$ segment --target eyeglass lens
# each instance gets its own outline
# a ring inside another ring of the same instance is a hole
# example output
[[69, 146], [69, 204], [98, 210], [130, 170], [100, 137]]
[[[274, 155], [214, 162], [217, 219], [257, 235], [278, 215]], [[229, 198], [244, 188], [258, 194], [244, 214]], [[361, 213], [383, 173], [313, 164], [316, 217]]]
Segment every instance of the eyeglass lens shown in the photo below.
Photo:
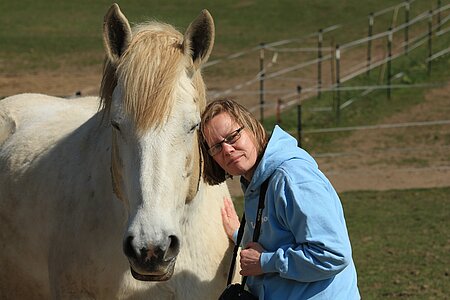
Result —
[[226, 143], [230, 145], [234, 144], [240, 137], [240, 133], [243, 128], [244, 127], [242, 127], [231, 133], [231, 134], [224, 138], [224, 140], [218, 143], [211, 147], [208, 151], [211, 156], [213, 156], [220, 152], [222, 149], [223, 142], [224, 143]]

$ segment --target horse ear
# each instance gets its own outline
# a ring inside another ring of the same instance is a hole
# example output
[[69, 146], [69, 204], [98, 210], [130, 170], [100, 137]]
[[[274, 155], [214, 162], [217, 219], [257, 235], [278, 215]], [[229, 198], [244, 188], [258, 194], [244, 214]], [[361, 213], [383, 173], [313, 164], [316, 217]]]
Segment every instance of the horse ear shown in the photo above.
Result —
[[106, 51], [108, 58], [114, 65], [127, 48], [131, 40], [131, 28], [127, 19], [123, 14], [118, 6], [115, 2], [109, 9], [104, 18], [103, 29], [103, 38]]
[[185, 51], [189, 51], [192, 56], [194, 67], [197, 69], [204, 63], [207, 61], [211, 53], [214, 43], [215, 31], [214, 22], [212, 17], [209, 12], [205, 8], [201, 13], [189, 26], [185, 33], [183, 46]]

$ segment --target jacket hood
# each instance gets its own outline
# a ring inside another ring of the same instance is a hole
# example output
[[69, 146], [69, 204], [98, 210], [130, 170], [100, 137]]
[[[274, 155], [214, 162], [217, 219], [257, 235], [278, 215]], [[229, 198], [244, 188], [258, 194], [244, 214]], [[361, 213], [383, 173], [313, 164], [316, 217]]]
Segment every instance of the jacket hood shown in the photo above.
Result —
[[286, 161], [293, 159], [299, 159], [304, 160], [313, 165], [317, 168], [317, 164], [313, 158], [304, 150], [298, 147], [296, 139], [276, 125], [269, 140], [265, 151], [252, 177], [252, 179], [247, 188], [256, 189], [268, 178], [269, 178], [278, 167]]

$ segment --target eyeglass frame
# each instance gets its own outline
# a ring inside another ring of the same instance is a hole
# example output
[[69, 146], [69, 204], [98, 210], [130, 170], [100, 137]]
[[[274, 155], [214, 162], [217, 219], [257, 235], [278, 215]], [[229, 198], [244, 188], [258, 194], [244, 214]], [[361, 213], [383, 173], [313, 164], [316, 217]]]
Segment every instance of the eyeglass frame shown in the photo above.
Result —
[[[233, 131], [221, 141], [217, 143], [210, 147], [207, 151], [210, 156], [214, 156], [221, 152], [223, 148], [223, 143], [225, 143], [229, 145], [233, 145], [234, 144], [239, 140], [241, 136], [241, 132], [244, 128], [244, 126], [241, 127]], [[238, 136], [236, 140], [232, 143], [230, 143], [230, 140], [234, 139], [237, 135]], [[212, 148], [213, 149], [215, 148], [219, 149], [215, 152], [212, 152]]]

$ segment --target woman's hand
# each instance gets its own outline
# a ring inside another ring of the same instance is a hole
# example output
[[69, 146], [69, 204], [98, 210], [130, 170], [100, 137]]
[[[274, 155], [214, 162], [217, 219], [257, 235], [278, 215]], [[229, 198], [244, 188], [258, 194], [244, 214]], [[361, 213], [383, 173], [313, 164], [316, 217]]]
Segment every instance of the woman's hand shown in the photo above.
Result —
[[228, 237], [232, 240], [233, 236], [233, 235], [239, 228], [240, 224], [239, 217], [238, 217], [231, 199], [225, 198], [224, 199], [224, 206], [221, 210], [223, 225], [223, 226]]
[[241, 250], [240, 257], [240, 263], [241, 269], [240, 274], [243, 276], [255, 276], [263, 274], [263, 272], [260, 264], [260, 260], [261, 254], [264, 250], [260, 244], [254, 242], [250, 242], [245, 249]]

